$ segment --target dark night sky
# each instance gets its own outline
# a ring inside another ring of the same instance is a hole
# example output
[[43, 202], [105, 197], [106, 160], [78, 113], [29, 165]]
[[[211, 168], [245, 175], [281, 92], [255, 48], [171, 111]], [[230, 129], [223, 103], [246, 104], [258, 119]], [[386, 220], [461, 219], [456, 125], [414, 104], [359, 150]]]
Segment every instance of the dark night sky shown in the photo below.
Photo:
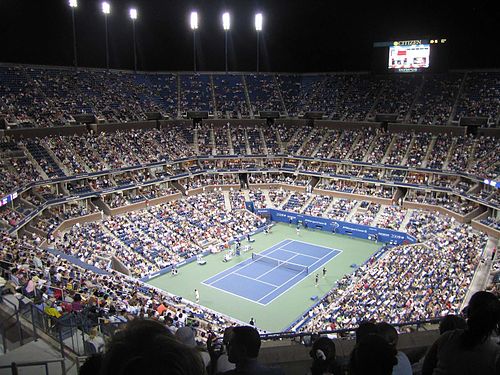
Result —
[[[256, 11], [264, 13], [264, 30], [261, 40], [261, 69], [268, 71], [311, 72], [324, 71], [356, 71], [369, 69], [373, 42], [397, 39], [444, 37], [450, 41], [450, 68], [500, 68], [500, 54], [496, 46], [500, 21], [499, 12], [494, 1], [449, 2], [445, 1], [372, 1], [366, 2], [344, 1], [342, 6], [339, 1], [249, 0], [230, 1], [158, 0], [110, 0], [109, 32], [111, 68], [133, 69], [131, 21], [128, 17], [128, 8], [135, 5], [138, 9], [137, 34], [139, 70], [192, 70], [192, 37], [188, 21], [190, 10], [198, 9], [201, 24], [197, 34], [199, 70], [218, 71], [224, 70], [224, 35], [221, 24], [221, 13], [227, 9], [232, 15], [229, 48], [230, 70], [244, 71], [255, 70], [256, 37], [253, 24]], [[0, 61], [33, 64], [72, 65], [72, 45], [71, 14], [67, 0], [0, 0]], [[105, 67], [104, 19], [100, 7], [100, 0], [80, 0], [76, 11], [79, 66]]]

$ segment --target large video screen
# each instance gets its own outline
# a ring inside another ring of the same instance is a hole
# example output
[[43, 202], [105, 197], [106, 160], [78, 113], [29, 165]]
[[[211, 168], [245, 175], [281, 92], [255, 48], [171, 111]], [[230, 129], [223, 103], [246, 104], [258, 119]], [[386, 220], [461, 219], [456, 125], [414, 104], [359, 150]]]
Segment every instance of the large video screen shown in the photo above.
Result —
[[401, 40], [395, 40], [383, 42], [375, 42], [372, 57], [372, 71], [377, 74], [392, 73], [406, 73], [429, 72], [438, 73], [448, 71], [448, 40], [444, 38], [438, 39], [423, 39]]
[[388, 69], [398, 72], [420, 72], [426, 70], [430, 65], [430, 44], [417, 44], [419, 45], [400, 46], [402, 45], [397, 45], [389, 47]]

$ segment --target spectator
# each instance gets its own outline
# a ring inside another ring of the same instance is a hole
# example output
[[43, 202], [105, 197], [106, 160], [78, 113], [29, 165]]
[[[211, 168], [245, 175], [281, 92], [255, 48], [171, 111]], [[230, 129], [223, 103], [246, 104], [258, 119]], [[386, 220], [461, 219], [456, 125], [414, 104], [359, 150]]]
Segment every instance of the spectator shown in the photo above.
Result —
[[496, 296], [488, 292], [480, 291], [473, 295], [467, 308], [467, 328], [449, 331], [440, 336], [430, 349], [425, 358], [422, 375], [441, 374], [452, 374], [456, 375], [471, 374], [480, 374], [484, 375], [500, 373], [500, 346], [492, 338], [493, 333], [497, 330], [500, 319], [500, 302]]
[[[397, 350], [398, 337], [398, 333], [396, 329], [391, 325], [382, 321], [381, 323], [376, 324], [377, 334], [381, 336], [392, 347]], [[409, 360], [405, 353], [401, 351], [397, 351], [397, 364], [393, 368], [392, 375], [412, 375], [412, 368]]]
[[452, 331], [456, 329], [466, 329], [467, 325], [466, 321], [462, 317], [455, 315], [451, 315], [451, 314], [442, 318], [439, 325], [439, 329], [440, 335], [441, 335], [449, 331]]
[[111, 341], [104, 356], [101, 371], [101, 375], [114, 374], [132, 375], [137, 374], [156, 374], [197, 375], [205, 373], [203, 363], [197, 352], [176, 340], [164, 325], [150, 320], [135, 320], [130, 322], [124, 330], [117, 332]]
[[89, 338], [86, 340], [91, 344], [92, 344], [95, 350], [94, 353], [99, 353], [103, 351], [105, 342], [104, 341], [102, 337], [98, 335], [98, 332], [97, 327], [92, 327], [90, 330], [89, 334]]
[[94, 375], [99, 373], [102, 363], [102, 354], [98, 353], [92, 355], [88, 357], [80, 368], [79, 371], [79, 375]]
[[361, 338], [361, 339], [356, 345], [351, 355], [350, 362], [350, 375], [391, 375], [393, 368], [397, 363], [397, 351], [380, 336], [372, 333]]
[[310, 356], [313, 360], [310, 370], [309, 375], [325, 375], [340, 374], [335, 358], [336, 356], [336, 351], [334, 341], [327, 337], [319, 337], [313, 344], [312, 348], [310, 352]]
[[210, 360], [210, 355], [205, 351], [198, 347], [197, 346], [195, 338], [195, 331], [193, 328], [186, 326], [180, 328], [175, 332], [175, 336], [178, 341], [190, 348], [196, 348], [202, 359], [205, 367], [209, 366]]
[[[259, 363], [257, 359], [261, 345], [261, 341], [259, 333], [255, 328], [248, 326], [241, 326], [233, 328], [231, 337], [227, 345], [229, 362], [234, 363], [237, 368], [221, 373], [227, 375], [245, 374], [252, 375], [273, 375], [283, 374], [282, 370], [277, 368], [269, 368]], [[212, 359], [211, 363], [216, 363], [217, 355], [213, 348], [211, 339], [209, 339], [208, 346]], [[216, 366], [212, 366], [212, 373], [216, 372]]]
[[377, 330], [376, 324], [370, 321], [364, 321], [360, 323], [358, 327], [355, 331], [356, 343], [359, 343], [362, 339], [370, 334], [374, 334], [378, 331]]

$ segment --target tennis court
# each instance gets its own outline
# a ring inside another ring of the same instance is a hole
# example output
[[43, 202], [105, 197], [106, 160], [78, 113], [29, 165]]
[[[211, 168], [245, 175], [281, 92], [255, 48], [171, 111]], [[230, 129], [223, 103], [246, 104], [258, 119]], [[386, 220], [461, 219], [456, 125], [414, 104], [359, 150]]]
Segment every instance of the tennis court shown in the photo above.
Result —
[[342, 251], [295, 240], [286, 239], [258, 254], [252, 252], [252, 257], [204, 281], [203, 284], [244, 299], [263, 305], [267, 305], [298, 283], [310, 274], [338, 255]]
[[[315, 302], [331, 289], [340, 278], [353, 271], [352, 264], [361, 264], [382, 246], [372, 241], [362, 240], [310, 229], [303, 230], [297, 235], [295, 226], [277, 223], [269, 234], [260, 233], [252, 237], [256, 241], [250, 244], [246, 240], [242, 242], [242, 246], [251, 245], [252, 249], [232, 258], [229, 262], [224, 262], [226, 251], [204, 257], [206, 264], [200, 265], [195, 262], [180, 267], [177, 275], [173, 276], [169, 273], [157, 277], [148, 281], [149, 284], [192, 301], [195, 300], [194, 288], [199, 291], [201, 305], [226, 314], [247, 323], [252, 316], [258, 328], [272, 332], [281, 330], [286, 327]], [[284, 261], [298, 265], [291, 268], [282, 266], [270, 271], [278, 265], [276, 261]], [[252, 259], [252, 252], [274, 259]], [[324, 278], [321, 272], [323, 266], [328, 271]], [[316, 287], [315, 276], [320, 273], [319, 281]], [[327, 256], [314, 264], [318, 260], [307, 256], [320, 258]], [[301, 270], [308, 266], [308, 273]], [[234, 275], [233, 270], [241, 275]], [[259, 291], [252, 292], [253, 288]], [[251, 264], [248, 268], [242, 268]]]

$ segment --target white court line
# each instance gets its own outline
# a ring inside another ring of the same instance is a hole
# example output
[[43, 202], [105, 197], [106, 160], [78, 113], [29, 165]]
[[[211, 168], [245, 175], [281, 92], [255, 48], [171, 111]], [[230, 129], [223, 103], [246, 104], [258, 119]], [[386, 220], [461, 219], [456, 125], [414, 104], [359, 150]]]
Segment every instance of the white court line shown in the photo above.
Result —
[[[242, 267], [231, 272], [213, 281], [211, 281], [212, 284], [207, 284], [203, 280], [202, 284], [208, 286], [226, 293], [246, 300], [264, 306], [266, 306], [271, 303], [276, 299], [291, 289], [295, 285], [294, 283], [291, 287], [279, 294], [274, 298], [265, 304], [258, 301], [263, 299], [274, 292], [285, 284], [293, 280], [302, 274], [300, 271], [297, 275], [283, 283], [279, 286], [273, 286], [276, 288], [274, 290], [262, 297], [256, 301], [214, 286], [212, 285], [213, 283], [220, 281], [230, 275], [235, 274], [241, 269], [243, 269], [252, 264], [256, 263], [258, 259], [250, 262]], [[321, 248], [328, 249], [330, 250], [326, 255], [321, 258], [315, 258], [319, 260], [309, 266], [304, 266], [307, 267], [312, 268], [312, 266], [331, 254], [332, 252], [331, 250], [338, 252], [335, 256], [330, 259], [331, 260], [335, 258], [339, 254], [344, 251], [342, 250], [309, 243], [288, 238], [282, 241], [271, 247], [272, 248], [278, 245], [283, 246], [288, 244], [294, 241]], [[264, 255], [268, 255], [278, 250], [289, 251], [280, 247], [279, 247]], [[297, 255], [288, 259], [292, 259], [298, 255], [308, 255], [301, 253], [294, 253]], [[263, 283], [265, 282], [248, 277], [246, 278]], [[228, 270], [226, 270], [219, 273], [223, 273]], [[235, 265], [231, 267], [238, 267]], [[237, 275], [242, 276], [241, 273]], [[261, 277], [262, 275], [258, 276]]]
[[[333, 251], [330, 251], [330, 252], [321, 258], [316, 261], [316, 262], [309, 266], [307, 267], [312, 268], [313, 268], [314, 265], [328, 256], [332, 254]], [[330, 260], [334, 259], [334, 258], [342, 252], [342, 250], [339, 250], [335, 249], [333, 250], [339, 252], [333, 256]]]
[[[295, 255], [290, 258], [282, 261], [287, 262], [291, 262], [291, 260], [298, 256], [304, 256], [316, 259], [316, 261], [310, 265], [305, 265], [297, 263], [295, 264], [310, 268], [320, 261], [326, 257], [330, 255], [335, 251], [341, 252], [341, 250], [330, 248], [323, 247], [321, 246], [308, 243], [301, 241], [296, 241], [298, 242], [325, 249], [328, 249], [328, 253], [324, 255], [324, 256], [320, 258], [306, 255], [306, 254], [291, 251], [281, 248], [276, 249], [265, 255], [268, 255], [274, 252], [279, 250], [291, 253]], [[280, 265], [275, 267], [257, 277], [256, 280], [258, 280], [262, 277], [280, 267]], [[275, 288], [279, 288], [286, 284], [295, 278], [295, 276], [291, 279], [289, 279]], [[337, 253], [332, 259], [339, 254]], [[303, 272], [299, 272], [300, 275]], [[295, 240], [290, 240], [293, 241]], [[287, 243], [288, 244], [291, 242]]]
[[[261, 277], [273, 271], [281, 266], [279, 263], [277, 266], [269, 270], [262, 274], [258, 277], [257, 276], [257, 281]], [[290, 258], [283, 262], [287, 262], [292, 259], [296, 257], [298, 255], [296, 255]], [[276, 288], [281, 287], [284, 283], [280, 284], [282, 285], [276, 286]], [[302, 266], [304, 265], [295, 263], [293, 263]], [[298, 271], [296, 272], [303, 273], [299, 271]], [[308, 266], [303, 266], [306, 267]]]
[[277, 249], [285, 252], [288, 252], [296, 255], [300, 255], [302, 256], [311, 258], [316, 259], [320, 259], [320, 258], [305, 254], [301, 253], [299, 253], [282, 248]]
[[337, 250], [341, 251], [338, 249], [329, 247], [321, 245], [318, 245], [302, 241], [293, 239], [289, 239], [292, 241], [293, 241], [309, 245], [320, 248], [331, 250]]
[[[237, 272], [240, 270], [244, 269], [249, 266], [253, 264], [259, 260], [252, 260], [252, 261], [244, 265], [243, 267], [235, 269], [235, 270], [215, 280], [211, 281], [211, 283], [214, 283], [219, 281], [222, 280], [228, 276]], [[289, 241], [286, 243], [288, 243], [293, 240], [287, 239], [286, 239], [275, 245], [271, 246], [271, 248], [274, 246], [280, 245], [281, 247], [282, 242], [284, 242]], [[214, 276], [212, 276], [212, 278], [218, 275], [227, 271], [229, 269], [227, 269], [223, 271], [222, 271], [218, 274]], [[233, 265], [230, 269], [234, 267], [236, 268], [239, 265], [237, 264], [235, 265]], [[245, 262], [246, 261], [252, 258], [249, 258], [244, 261]], [[273, 249], [271, 252], [274, 251]]]
[[[262, 305], [266, 306], [282, 295], [290, 290], [295, 284], [292, 284], [291, 286], [279, 294], [271, 300], [265, 304]], [[336, 253], [328, 262], [332, 260], [343, 251], [341, 250], [332, 248], [332, 250], [337, 251], [337, 255]], [[332, 254], [332, 251], [331, 251], [323, 257], [319, 259], [309, 267], [311, 267], [318, 262], [324, 258]], [[280, 287], [287, 283], [291, 281], [302, 274], [302, 272], [298, 273], [298, 274], [281, 285]], [[260, 301], [269, 295], [276, 291], [277, 290], [274, 290], [269, 293], [258, 300], [259, 301]]]
[[[280, 296], [291, 289], [295, 284], [296, 283], [292, 284], [290, 288], [287, 289], [281, 293], [264, 305], [265, 306], [266, 306]], [[282, 286], [287, 283], [290, 282], [299, 276], [302, 275], [302, 272], [300, 272], [292, 278], [287, 280], [288, 281], [281, 285]], [[260, 301], [265, 298], [277, 290], [275, 289], [259, 299], [258, 301]], [[279, 289], [278, 287], [277, 289]]]
[[250, 299], [234, 293], [227, 291], [227, 290], [216, 287], [210, 284], [207, 284], [203, 282], [201, 284], [205, 285], [207, 286], [218, 290], [236, 297], [241, 298], [250, 302], [256, 303], [260, 305], [265, 306], [265, 304], [263, 304], [255, 300]]
[[280, 286], [272, 284], [267, 282], [256, 279], [242, 274], [237, 273], [233, 273], [233, 275], [235, 275], [243, 277], [251, 280], [260, 282], [261, 283], [269, 285], [273, 287], [277, 288]]

